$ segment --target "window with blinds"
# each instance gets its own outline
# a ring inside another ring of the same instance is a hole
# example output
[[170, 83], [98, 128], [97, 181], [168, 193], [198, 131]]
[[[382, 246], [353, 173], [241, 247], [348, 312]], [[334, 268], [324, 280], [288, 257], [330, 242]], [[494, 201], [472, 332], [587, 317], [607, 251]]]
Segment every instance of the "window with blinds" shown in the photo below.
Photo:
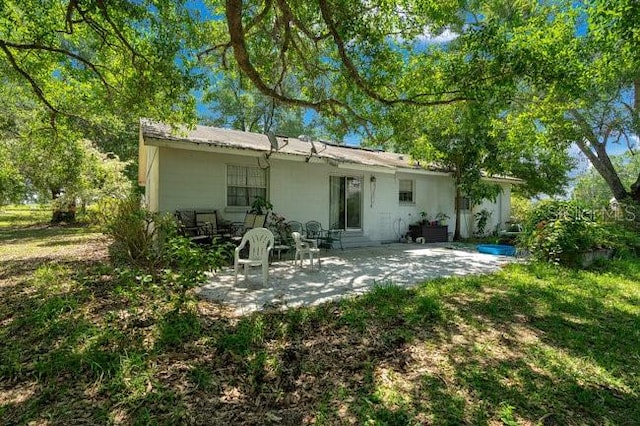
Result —
[[414, 180], [399, 179], [399, 203], [414, 203]]
[[266, 171], [258, 167], [252, 167], [227, 165], [227, 206], [247, 207], [251, 205], [254, 200], [259, 197], [266, 199], [267, 195], [267, 182]]

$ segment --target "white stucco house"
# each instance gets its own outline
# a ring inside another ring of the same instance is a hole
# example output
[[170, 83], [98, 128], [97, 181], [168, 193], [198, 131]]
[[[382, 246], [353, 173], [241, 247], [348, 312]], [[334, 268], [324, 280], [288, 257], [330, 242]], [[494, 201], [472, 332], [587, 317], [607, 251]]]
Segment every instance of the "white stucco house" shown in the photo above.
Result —
[[[311, 141], [202, 126], [191, 129], [180, 129], [143, 119], [140, 125], [139, 154], [139, 184], [144, 186], [147, 206], [151, 211], [170, 212], [180, 209], [216, 209], [228, 221], [242, 221], [254, 195], [266, 197], [274, 206], [273, 211], [289, 220], [303, 222], [316, 219], [326, 228], [336, 225], [345, 230], [343, 240], [346, 246], [364, 245], [395, 241], [407, 233], [408, 225], [420, 220], [423, 211], [432, 219], [440, 212], [449, 217], [449, 232], [453, 232], [455, 194], [453, 177], [448, 172], [416, 163], [407, 155], [339, 145], [321, 141]], [[489, 177], [503, 188], [495, 202], [486, 201], [473, 210], [487, 209], [492, 212], [488, 230], [509, 220], [511, 187], [517, 179]], [[465, 237], [473, 232], [473, 211], [463, 210], [461, 234]]]

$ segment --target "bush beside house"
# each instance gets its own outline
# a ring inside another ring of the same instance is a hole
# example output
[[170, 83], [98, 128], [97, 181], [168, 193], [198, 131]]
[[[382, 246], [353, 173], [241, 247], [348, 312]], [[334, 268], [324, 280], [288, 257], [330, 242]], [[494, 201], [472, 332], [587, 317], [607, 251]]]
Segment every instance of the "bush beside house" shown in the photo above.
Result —
[[638, 223], [626, 217], [615, 217], [593, 209], [578, 201], [544, 201], [531, 210], [524, 224], [524, 230], [520, 242], [531, 254], [534, 260], [574, 266], [588, 266], [591, 262], [599, 257], [609, 257], [613, 255], [624, 256], [640, 254], [640, 237], [638, 233]]

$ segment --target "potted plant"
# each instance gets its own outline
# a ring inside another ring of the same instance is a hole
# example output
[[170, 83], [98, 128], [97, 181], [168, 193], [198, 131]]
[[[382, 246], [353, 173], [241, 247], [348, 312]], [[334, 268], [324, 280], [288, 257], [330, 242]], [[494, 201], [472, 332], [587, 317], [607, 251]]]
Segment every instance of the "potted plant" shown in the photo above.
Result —
[[260, 215], [266, 214], [273, 209], [273, 204], [269, 202], [269, 201], [262, 197], [256, 197], [251, 205], [250, 213]]
[[449, 218], [450, 217], [446, 214], [442, 212], [439, 212], [435, 217], [438, 222], [440, 226], [445, 226], [447, 225], [447, 221]]
[[475, 213], [474, 216], [476, 223], [476, 230], [475, 234], [477, 237], [481, 237], [485, 236], [486, 231], [485, 230], [488, 223], [492, 215], [492, 212], [486, 209], [482, 209], [481, 211]]
[[428, 216], [427, 212], [423, 211], [421, 211], [420, 214], [421, 219], [420, 220], [418, 223], [420, 225], [427, 225], [428, 221]]

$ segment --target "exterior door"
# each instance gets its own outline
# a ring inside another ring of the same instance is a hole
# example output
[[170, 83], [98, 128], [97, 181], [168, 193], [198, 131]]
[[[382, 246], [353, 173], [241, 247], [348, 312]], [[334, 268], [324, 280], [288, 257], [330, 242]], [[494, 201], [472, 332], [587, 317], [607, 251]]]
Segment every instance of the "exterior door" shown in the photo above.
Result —
[[330, 221], [329, 226], [340, 229], [351, 230], [360, 230], [362, 227], [362, 183], [363, 179], [360, 177], [338, 176], [330, 176]]

